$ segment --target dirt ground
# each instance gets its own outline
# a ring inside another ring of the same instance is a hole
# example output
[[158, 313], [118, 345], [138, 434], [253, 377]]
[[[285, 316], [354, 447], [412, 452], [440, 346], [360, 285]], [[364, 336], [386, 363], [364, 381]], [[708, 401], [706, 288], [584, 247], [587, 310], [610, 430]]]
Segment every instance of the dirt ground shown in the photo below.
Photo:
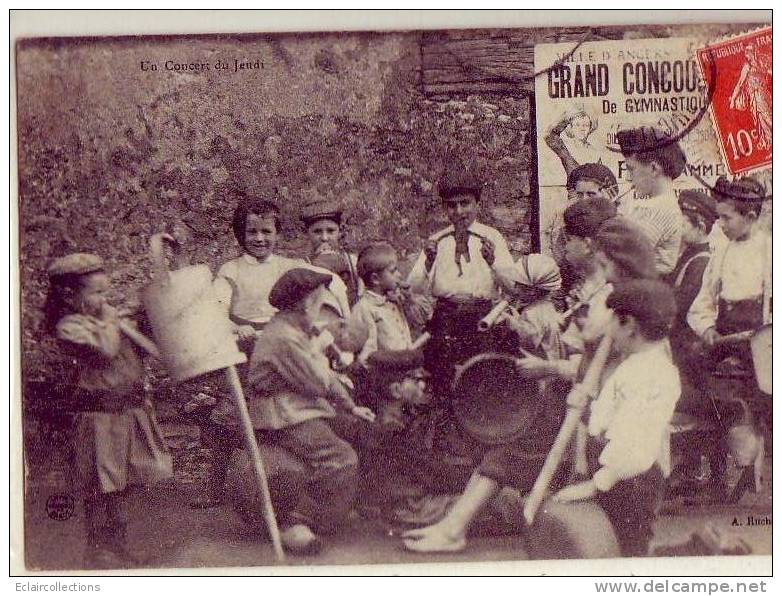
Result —
[[[148, 567], [163, 569], [181, 568], [266, 566], [274, 563], [273, 551], [267, 539], [247, 529], [229, 505], [206, 510], [193, 510], [186, 504], [200, 489], [199, 485], [173, 481], [134, 495], [131, 501], [130, 543], [136, 553], [148, 561]], [[404, 551], [399, 538], [389, 535], [386, 527], [378, 522], [355, 517], [343, 534], [328, 539], [321, 554], [314, 558], [288, 557], [289, 565], [325, 565], [527, 560], [523, 536], [476, 536], [470, 540], [466, 552], [446, 555], [420, 555]], [[74, 501], [73, 511], [61, 516], [68, 519], [53, 519], [47, 503], [52, 495], [67, 494], [69, 484], [65, 468], [51, 461], [50, 470], [31, 476], [25, 501], [26, 565], [30, 570], [74, 570], [82, 568], [82, 555], [84, 542], [83, 513], [80, 503]], [[690, 504], [666, 501], [655, 527], [654, 545], [684, 542], [692, 532], [709, 522], [737, 534], [749, 544], [755, 554], [771, 554], [771, 525], [748, 526], [746, 518], [771, 519], [771, 461], [768, 457], [763, 492], [746, 493], [738, 505]], [[743, 525], [736, 528], [734, 521]]]

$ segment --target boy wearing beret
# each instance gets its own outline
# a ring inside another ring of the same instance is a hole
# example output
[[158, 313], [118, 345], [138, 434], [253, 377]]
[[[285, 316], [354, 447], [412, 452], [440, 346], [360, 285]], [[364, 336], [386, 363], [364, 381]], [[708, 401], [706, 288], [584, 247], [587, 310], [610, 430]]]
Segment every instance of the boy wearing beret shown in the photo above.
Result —
[[680, 250], [682, 227], [682, 217], [672, 182], [682, 174], [686, 165], [686, 158], [677, 141], [671, 139], [662, 131], [649, 127], [620, 130], [616, 136], [625, 162], [628, 179], [635, 189], [636, 197], [628, 201], [623, 213], [642, 227], [654, 246], [657, 272], [661, 275], [668, 275], [676, 265]]
[[[698, 190], [683, 190], [678, 197], [683, 216], [682, 252], [676, 266], [666, 280], [673, 289], [677, 304], [677, 313], [670, 335], [670, 339], [673, 359], [680, 371], [682, 387], [682, 396], [677, 406], [677, 411], [708, 419], [714, 419], [715, 411], [703, 381], [708, 375], [708, 368], [699, 339], [686, 322], [687, 314], [693, 301], [700, 290], [704, 273], [711, 256], [709, 238], [717, 218], [716, 203], [712, 197]], [[719, 440], [698, 433], [691, 441], [706, 441], [705, 449], [694, 445], [683, 456], [683, 461], [674, 476], [686, 481], [680, 486], [686, 490], [692, 479], [701, 474], [701, 455], [715, 445]], [[718, 420], [713, 421], [718, 427]]]
[[[569, 173], [566, 186], [568, 195], [568, 203], [565, 210], [576, 202], [588, 199], [592, 201], [603, 198], [607, 204], [615, 205], [618, 189], [616, 178], [609, 168], [599, 163], [586, 163], [576, 167]], [[564, 211], [560, 211], [554, 216], [546, 234], [551, 252], [559, 266], [563, 277], [563, 288], [568, 289], [576, 282], [577, 276], [564, 254], [567, 237], [563, 228]], [[615, 206], [613, 216], [616, 211]]]
[[686, 322], [687, 313], [702, 285], [703, 275], [711, 256], [709, 238], [717, 218], [716, 203], [711, 196], [696, 190], [685, 190], [680, 193], [679, 202], [684, 218], [682, 241], [683, 249], [676, 266], [666, 280], [672, 286], [677, 302], [677, 314], [671, 334], [671, 343], [675, 358], [685, 378], [689, 378], [689, 370], [694, 363], [692, 357], [692, 350], [696, 337]]
[[[594, 498], [610, 519], [624, 556], [646, 556], [652, 535], [652, 528], [669, 470], [670, 451], [668, 441], [668, 429], [680, 391], [679, 374], [670, 357], [666, 339], [676, 312], [676, 303], [672, 291], [661, 281], [638, 279], [617, 284], [605, 303], [612, 315], [606, 328], [612, 337], [619, 364], [605, 381], [589, 409], [587, 449], [591, 479], [562, 488], [553, 499], [563, 502]], [[573, 392], [570, 398], [574, 405], [585, 405], [586, 396]]]
[[294, 268], [284, 274], [271, 288], [269, 303], [278, 310], [266, 326], [253, 351], [248, 376], [248, 407], [254, 427], [259, 431], [260, 440], [270, 441], [300, 458], [313, 469], [306, 491], [317, 509], [305, 525], [291, 520], [280, 520], [282, 530], [304, 535], [314, 544], [317, 540], [309, 526], [314, 522], [323, 531], [333, 530], [345, 520], [354, 501], [356, 486], [357, 456], [351, 445], [339, 438], [327, 421], [335, 416], [338, 409], [372, 422], [375, 416], [369, 409], [356, 406], [341, 379], [329, 366], [329, 361], [313, 342], [314, 326], [328, 293], [326, 286], [331, 282], [331, 275], [302, 268]]
[[599, 196], [580, 199], [568, 205], [562, 215], [563, 226], [559, 234], [558, 249], [560, 266], [563, 280], [562, 294], [566, 295], [572, 292], [577, 292], [579, 287], [583, 285], [593, 256], [593, 250], [592, 239], [600, 226], [605, 221], [617, 215], [617, 210], [613, 201], [608, 198]]

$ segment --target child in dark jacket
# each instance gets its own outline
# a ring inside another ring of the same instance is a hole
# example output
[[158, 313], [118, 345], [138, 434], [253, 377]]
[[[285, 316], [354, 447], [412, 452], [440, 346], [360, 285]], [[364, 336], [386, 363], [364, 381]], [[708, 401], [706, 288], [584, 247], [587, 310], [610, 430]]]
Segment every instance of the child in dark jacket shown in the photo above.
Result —
[[132, 323], [121, 318], [106, 300], [109, 282], [102, 259], [94, 254], [74, 253], [55, 260], [48, 269], [50, 288], [45, 308], [47, 327], [56, 337], [65, 353], [71, 357], [78, 371], [76, 394], [77, 413], [73, 435], [75, 462], [75, 484], [84, 500], [87, 535], [86, 567], [107, 569], [140, 565], [140, 560], [128, 549], [127, 530], [129, 521], [126, 501], [130, 490], [134, 485], [149, 486], [172, 475], [172, 461], [157, 423], [151, 403], [144, 397], [144, 368], [137, 350], [126, 331]]

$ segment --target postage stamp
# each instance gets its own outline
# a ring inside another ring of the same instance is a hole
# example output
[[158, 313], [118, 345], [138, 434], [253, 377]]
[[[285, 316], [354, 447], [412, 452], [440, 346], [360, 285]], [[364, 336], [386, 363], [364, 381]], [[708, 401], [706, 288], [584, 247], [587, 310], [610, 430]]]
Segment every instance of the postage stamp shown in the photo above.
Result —
[[712, 92], [711, 113], [714, 126], [720, 141], [720, 145], [728, 170], [735, 175], [753, 171], [771, 165], [772, 156], [772, 27], [766, 27], [713, 44], [709, 44], [697, 51], [698, 62], [704, 79]]

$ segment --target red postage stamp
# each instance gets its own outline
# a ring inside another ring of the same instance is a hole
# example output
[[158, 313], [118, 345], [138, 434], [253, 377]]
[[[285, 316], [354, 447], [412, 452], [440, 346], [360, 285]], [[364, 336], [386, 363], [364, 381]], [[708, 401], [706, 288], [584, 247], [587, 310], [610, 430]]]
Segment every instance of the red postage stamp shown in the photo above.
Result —
[[740, 174], [770, 165], [772, 160], [772, 28], [768, 27], [700, 48], [697, 52], [698, 61], [707, 89], [713, 89], [710, 110], [727, 168], [733, 174]]

